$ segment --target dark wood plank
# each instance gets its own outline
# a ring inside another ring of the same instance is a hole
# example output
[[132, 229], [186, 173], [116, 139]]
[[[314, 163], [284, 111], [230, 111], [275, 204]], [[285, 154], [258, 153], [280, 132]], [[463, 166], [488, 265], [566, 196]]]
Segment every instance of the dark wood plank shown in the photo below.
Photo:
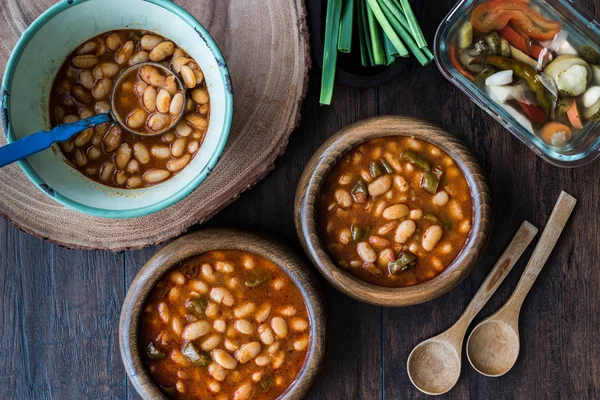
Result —
[[0, 326], [0, 374], [6, 383], [1, 398], [18, 399], [49, 398], [108, 398], [125, 391], [124, 370], [120, 357], [116, 330], [121, 306], [124, 296], [123, 255], [104, 252], [90, 252], [66, 250], [19, 231], [6, 221], [0, 220], [0, 307], [2, 315]]
[[[600, 331], [600, 318], [598, 313], [600, 276], [595, 265], [600, 253], [598, 225], [600, 162], [576, 170], [560, 169], [544, 162], [442, 77], [435, 66], [421, 68], [414, 64], [400, 79], [379, 89], [381, 114], [406, 114], [435, 122], [463, 140], [486, 170], [493, 196], [494, 227], [488, 250], [475, 271], [457, 288], [437, 300], [413, 308], [384, 310], [384, 350], [386, 398], [427, 398], [412, 386], [406, 373], [406, 360], [413, 347], [421, 341], [446, 329], [458, 318], [524, 218], [543, 229], [561, 188], [578, 198], [579, 203], [554, 252], [525, 302], [521, 315], [521, 355], [513, 370], [502, 378], [487, 378], [473, 371], [464, 353], [461, 380], [446, 398], [598, 398], [600, 394], [600, 345], [594, 332]], [[479, 321], [499, 308], [508, 298], [515, 287], [532, 249], [529, 250], [475, 321]], [[432, 38], [438, 25], [455, 1], [444, 1], [442, 8], [438, 2], [425, 2], [421, 20], [427, 37]], [[592, 0], [580, 2], [593, 11]], [[600, 9], [595, 8], [596, 16], [600, 16]]]

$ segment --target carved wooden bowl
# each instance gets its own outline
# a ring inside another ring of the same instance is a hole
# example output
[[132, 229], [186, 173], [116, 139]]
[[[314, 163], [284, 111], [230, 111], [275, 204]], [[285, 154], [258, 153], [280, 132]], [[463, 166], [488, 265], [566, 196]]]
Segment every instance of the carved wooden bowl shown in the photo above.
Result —
[[326, 336], [326, 322], [322, 300], [314, 278], [310, 274], [306, 265], [288, 248], [268, 238], [240, 230], [226, 229], [209, 229], [195, 232], [184, 236], [167, 245], [152, 257], [142, 268], [132, 283], [125, 298], [120, 317], [119, 332], [121, 356], [127, 373], [138, 394], [144, 399], [167, 399], [154, 382], [145, 367], [140, 353], [145, 350], [139, 346], [138, 337], [140, 318], [147, 298], [160, 278], [175, 265], [193, 256], [212, 250], [242, 250], [262, 256], [279, 266], [294, 282], [302, 294], [308, 311], [310, 338], [306, 359], [296, 378], [279, 399], [294, 400], [303, 398], [316, 378], [324, 360]]
[[[474, 158], [462, 143], [454, 136], [433, 125], [411, 118], [395, 116], [384, 116], [361, 121], [343, 129], [334, 135], [319, 148], [308, 163], [300, 179], [297, 190], [295, 202], [295, 221], [297, 233], [304, 249], [323, 276], [336, 288], [351, 297], [372, 304], [387, 306], [408, 306], [428, 301], [445, 293], [462, 281], [474, 268], [487, 243], [491, 227], [491, 200], [489, 190], [481, 169]], [[473, 215], [472, 228], [466, 243], [459, 255], [441, 274], [426, 282], [412, 286], [400, 288], [393, 288], [374, 285], [359, 279], [335, 265], [326, 250], [318, 234], [317, 223], [317, 200], [326, 177], [341, 157], [357, 146], [374, 138], [399, 135], [409, 136], [424, 140], [438, 146], [452, 157], [464, 175], [470, 188], [473, 205]]]

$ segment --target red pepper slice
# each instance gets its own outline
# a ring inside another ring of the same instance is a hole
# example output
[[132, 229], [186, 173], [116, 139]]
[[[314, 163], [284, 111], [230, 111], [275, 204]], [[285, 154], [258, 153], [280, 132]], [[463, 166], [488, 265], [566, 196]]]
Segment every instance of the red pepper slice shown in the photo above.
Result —
[[463, 75], [469, 79], [469, 80], [474, 81], [474, 77], [472, 73], [465, 68], [458, 59], [456, 54], [457, 50], [454, 44], [450, 42], [448, 50], [449, 54], [449, 58], [451, 65], [455, 68]]
[[539, 125], [543, 124], [546, 120], [546, 116], [543, 109], [536, 105], [532, 105], [521, 102], [518, 102], [520, 106], [527, 115], [529, 119], [533, 125]]
[[537, 60], [543, 48], [540, 46], [531, 42], [531, 39], [524, 37], [512, 28], [510, 26], [506, 26], [498, 31], [499, 34], [508, 41], [511, 45]]
[[482, 3], [474, 9], [471, 17], [471, 21], [474, 28], [481, 32], [488, 32], [494, 30], [499, 30], [507, 26], [509, 22], [533, 39], [540, 40], [551, 40], [562, 28], [562, 24], [557, 21], [552, 21], [545, 18], [530, 8], [525, 2], [517, 0], [496, 0], [490, 2]]

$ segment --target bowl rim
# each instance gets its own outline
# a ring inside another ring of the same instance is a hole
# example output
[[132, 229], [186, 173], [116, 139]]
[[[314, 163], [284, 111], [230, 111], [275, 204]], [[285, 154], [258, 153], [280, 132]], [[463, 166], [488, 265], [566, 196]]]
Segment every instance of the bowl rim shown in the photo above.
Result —
[[[489, 239], [492, 221], [490, 192], [481, 168], [468, 150], [457, 138], [436, 126], [417, 119], [399, 116], [379, 116], [357, 122], [342, 129], [325, 142], [315, 153], [307, 165], [300, 179], [296, 194], [294, 210], [295, 223], [297, 234], [305, 251], [319, 271], [336, 289], [357, 300], [380, 306], [408, 306], [422, 303], [438, 297], [452, 289], [471, 273], [484, 250]], [[462, 250], [452, 263], [441, 273], [432, 279], [417, 285], [398, 288], [380, 286], [369, 283], [358, 278], [336, 266], [323, 246], [318, 233], [316, 203], [322, 186], [328, 174], [340, 158], [359, 145], [373, 139], [388, 136], [406, 136], [418, 138], [439, 147], [452, 157], [462, 172], [469, 185], [473, 206], [472, 229]], [[413, 124], [408, 128], [402, 125]]]
[[181, 237], [161, 249], [145, 263], [132, 282], [128, 290], [122, 306], [119, 321], [119, 343], [121, 358], [129, 379], [140, 396], [145, 399], [166, 399], [144, 367], [138, 343], [138, 333], [140, 316], [147, 298], [157, 282], [172, 268], [185, 259], [213, 250], [240, 250], [250, 252], [263, 257], [273, 262], [287, 274], [301, 292], [305, 303], [310, 321], [310, 337], [309, 346], [305, 360], [296, 378], [278, 399], [283, 400], [299, 400], [305, 396], [317, 377], [323, 364], [326, 350], [327, 324], [323, 295], [315, 276], [311, 274], [307, 265], [291, 249], [268, 236], [238, 229], [223, 229], [213, 228], [198, 231]]
[[[231, 129], [233, 117], [233, 93], [229, 71], [225, 60], [220, 50], [212, 37], [199, 21], [185, 9], [168, 0], [143, 0], [161, 7], [181, 18], [199, 34], [206, 43], [217, 62], [225, 91], [225, 108], [224, 123], [215, 150], [202, 170], [182, 188], [168, 197], [156, 203], [142, 207], [123, 210], [113, 210], [90, 206], [73, 200], [66, 196], [49, 188], [45, 181], [37, 174], [26, 159], [16, 161], [21, 169], [34, 185], [55, 201], [76, 211], [93, 216], [107, 218], [132, 218], [146, 216], [162, 210], [176, 203], [188, 195], [202, 183], [215, 167], [226, 145]], [[32, 38], [47, 21], [69, 8], [92, 0], [63, 0], [47, 9], [27, 27], [17, 42], [8, 60], [3, 77], [0, 99], [0, 107], [3, 130], [9, 144], [17, 140], [13, 133], [9, 119], [9, 103], [8, 99], [17, 63], [26, 47]]]

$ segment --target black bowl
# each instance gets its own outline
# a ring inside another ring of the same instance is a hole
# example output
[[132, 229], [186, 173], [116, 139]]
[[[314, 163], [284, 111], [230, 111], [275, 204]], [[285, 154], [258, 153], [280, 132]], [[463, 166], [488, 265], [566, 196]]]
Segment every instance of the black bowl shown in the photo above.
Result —
[[[352, 46], [353, 51], [347, 54], [342, 53], [338, 53], [336, 76], [336, 82], [353, 87], [364, 88], [380, 86], [398, 77], [404, 70], [412, 57], [406, 58], [397, 58], [394, 63], [388, 66], [368, 67], [363, 67], [361, 64], [358, 39], [355, 34]], [[307, 0], [306, 4], [308, 17], [308, 25], [313, 56], [317, 62], [322, 68], [323, 55], [326, 7], [327, 7], [327, 0]], [[421, 0], [411, 0], [411, 5], [416, 15], [419, 15], [421, 10]]]

